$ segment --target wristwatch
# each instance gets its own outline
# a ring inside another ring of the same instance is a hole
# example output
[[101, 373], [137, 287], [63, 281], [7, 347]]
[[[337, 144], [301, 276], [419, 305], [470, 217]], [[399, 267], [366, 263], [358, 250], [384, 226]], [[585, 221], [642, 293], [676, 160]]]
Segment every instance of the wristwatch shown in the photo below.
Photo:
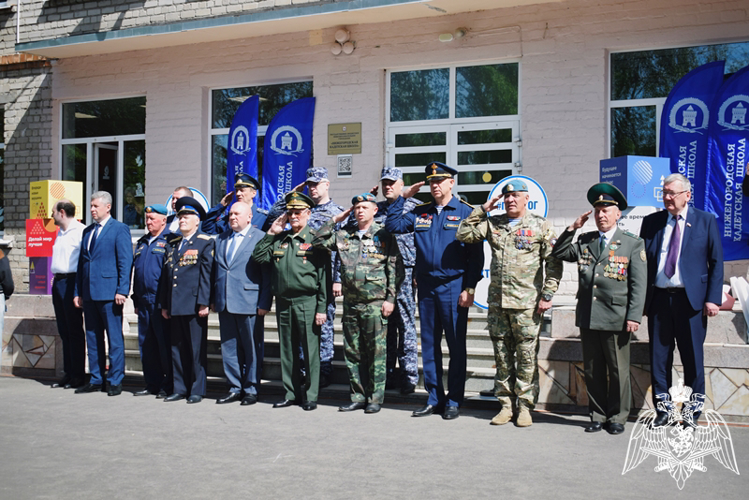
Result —
[[475, 289], [473, 288], [466, 288], [465, 290], [468, 294], [473, 295], [475, 295]]
[[549, 293], [543, 293], [541, 296], [541, 298], [545, 301], [551, 301], [553, 297], [553, 295]]

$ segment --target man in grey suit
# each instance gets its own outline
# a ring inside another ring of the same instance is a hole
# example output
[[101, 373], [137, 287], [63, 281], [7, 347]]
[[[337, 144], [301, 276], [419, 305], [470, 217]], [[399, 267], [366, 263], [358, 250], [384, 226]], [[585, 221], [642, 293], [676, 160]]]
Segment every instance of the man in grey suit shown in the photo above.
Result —
[[218, 236], [216, 244], [213, 309], [219, 313], [220, 333], [224, 371], [230, 386], [229, 394], [217, 400], [218, 405], [241, 400], [241, 406], [257, 403], [258, 365], [262, 361], [254, 334], [256, 322], [261, 320], [271, 307], [270, 270], [269, 266], [261, 266], [251, 258], [256, 244], [266, 234], [251, 225], [252, 215], [251, 206], [241, 201], [233, 205], [229, 214], [229, 229]]

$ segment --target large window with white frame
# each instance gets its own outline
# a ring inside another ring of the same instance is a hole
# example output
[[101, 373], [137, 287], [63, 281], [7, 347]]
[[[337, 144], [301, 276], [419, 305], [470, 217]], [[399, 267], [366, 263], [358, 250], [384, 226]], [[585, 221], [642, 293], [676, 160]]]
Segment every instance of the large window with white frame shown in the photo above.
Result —
[[725, 71], [728, 75], [749, 64], [749, 41], [732, 43], [695, 46], [640, 51], [614, 52], [610, 53], [610, 153], [611, 157], [631, 155], [658, 156], [659, 146], [661, 113], [668, 94], [680, 78], [696, 67], [713, 61], [726, 60]]
[[[522, 171], [520, 148], [520, 65], [517, 61], [491, 64], [465, 65], [409, 70], [391, 70], [387, 72], [387, 164], [403, 169], [406, 186], [424, 179], [424, 166], [431, 161], [442, 161], [458, 170], [457, 192], [473, 205], [483, 203], [492, 187], [503, 178]], [[425, 199], [427, 189], [423, 188], [418, 197]]]
[[307, 97], [312, 97], [313, 84], [311, 80], [300, 81], [266, 85], [232, 88], [212, 89], [211, 94], [211, 124], [210, 128], [211, 142], [211, 193], [210, 197], [212, 205], [217, 204], [226, 193], [226, 174], [228, 134], [234, 115], [243, 102], [253, 95], [259, 95], [258, 130], [257, 151], [258, 177], [262, 176], [263, 146], [265, 133], [271, 120], [280, 109], [295, 100]]
[[145, 153], [145, 128], [146, 96], [128, 98], [62, 103], [61, 138], [61, 179], [66, 180], [82, 181], [84, 186], [83, 212], [87, 223], [91, 221], [87, 206], [91, 194], [96, 191], [108, 191], [113, 197], [112, 216], [135, 230], [144, 229], [145, 181], [146, 158]]

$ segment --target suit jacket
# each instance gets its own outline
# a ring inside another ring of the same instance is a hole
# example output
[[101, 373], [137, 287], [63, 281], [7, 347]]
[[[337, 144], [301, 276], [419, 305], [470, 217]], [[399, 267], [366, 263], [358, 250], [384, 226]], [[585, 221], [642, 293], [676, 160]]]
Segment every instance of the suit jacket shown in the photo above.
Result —
[[573, 244], [574, 231], [565, 230], [555, 244], [551, 255], [565, 261], [577, 262], [578, 267], [579, 286], [577, 295], [576, 324], [579, 328], [585, 329], [609, 331], [625, 331], [626, 321], [641, 322], [646, 292], [646, 257], [643, 240], [632, 234], [617, 228], [605, 251], [600, 253], [600, 239], [598, 231], [585, 233]]
[[216, 253], [214, 269], [214, 307], [217, 312], [225, 311], [233, 314], [252, 315], [257, 314], [257, 309], [270, 310], [272, 298], [269, 266], [262, 266], [251, 257], [256, 244], [266, 235], [260, 230], [251, 226], [235, 251], [232, 262], [227, 262], [226, 257], [227, 248], [234, 232], [230, 229], [220, 234], [216, 241]]
[[79, 296], [84, 300], [107, 301], [113, 301], [116, 294], [128, 295], [130, 291], [130, 279], [133, 257], [133, 250], [130, 229], [125, 224], [110, 218], [102, 228], [97, 237], [93, 251], [89, 252], [89, 242], [96, 225], [92, 224], [85, 228], [82, 234], [82, 240], [77, 271], [75, 296]]
[[192, 315], [197, 314], [199, 306], [209, 306], [211, 302], [211, 278], [214, 261], [214, 240], [209, 236], [197, 231], [182, 246], [183, 236], [177, 235], [169, 240], [171, 250], [167, 256], [161, 276], [161, 282], [159, 287], [161, 309], [166, 309], [171, 316]]
[[[678, 264], [680, 273], [689, 302], [694, 310], [701, 310], [707, 301], [718, 305], [722, 304], [723, 266], [723, 253], [715, 216], [711, 214], [688, 206], [685, 228], [681, 238], [681, 252]], [[664, 210], [645, 217], [641, 227], [640, 236], [645, 240], [645, 248], [648, 260], [648, 284], [645, 311], [647, 312], [652, 298], [658, 266], [658, 259], [663, 241], [664, 231], [668, 221], [668, 211]]]

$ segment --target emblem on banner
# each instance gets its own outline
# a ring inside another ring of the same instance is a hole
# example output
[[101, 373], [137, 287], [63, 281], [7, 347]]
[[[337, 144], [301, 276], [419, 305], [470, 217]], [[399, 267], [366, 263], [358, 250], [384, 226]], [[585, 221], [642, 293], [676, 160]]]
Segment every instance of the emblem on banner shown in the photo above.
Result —
[[701, 100], [697, 98], [689, 97], [680, 100], [673, 105], [669, 114], [669, 120], [668, 125], [672, 128], [682, 132], [703, 134], [702, 130], [707, 130], [709, 121], [709, 110], [707, 105]]
[[657, 459], [656, 472], [667, 470], [681, 491], [686, 481], [696, 469], [705, 473], [708, 467], [703, 464], [704, 457], [713, 456], [722, 465], [738, 475], [739, 472], [729, 429], [723, 417], [715, 410], [704, 410], [704, 415], [708, 425], [702, 426], [696, 424], [694, 415], [703, 412], [705, 395], [693, 393], [691, 388], [684, 385], [683, 379], [679, 379], [678, 385], [671, 387], [668, 394], [659, 394], [658, 410], [668, 414], [668, 424], [657, 427], [652, 426], [657, 414], [655, 409], [647, 410], [638, 419], [632, 431], [622, 475], [634, 469], [648, 457], [653, 454]]
[[275, 130], [271, 138], [271, 149], [276, 153], [293, 156], [303, 152], [303, 141], [300, 133], [294, 126], [282, 126]]
[[245, 126], [239, 126], [235, 128], [230, 139], [230, 148], [233, 153], [241, 155], [245, 154], [251, 150], [250, 138], [250, 134], [248, 130]]
[[726, 99], [722, 104], [719, 110], [718, 120], [718, 124], [725, 128], [723, 130], [749, 130], [749, 122], [747, 119], [747, 112], [749, 109], [749, 96], [739, 94]]

